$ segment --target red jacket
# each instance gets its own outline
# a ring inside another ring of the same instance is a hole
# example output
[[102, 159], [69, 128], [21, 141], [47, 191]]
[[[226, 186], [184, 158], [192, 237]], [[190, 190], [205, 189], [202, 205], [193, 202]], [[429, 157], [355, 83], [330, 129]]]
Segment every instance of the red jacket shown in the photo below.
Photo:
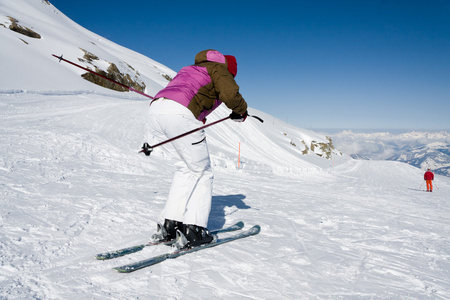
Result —
[[434, 175], [431, 171], [427, 171], [424, 175], [424, 180], [434, 180]]

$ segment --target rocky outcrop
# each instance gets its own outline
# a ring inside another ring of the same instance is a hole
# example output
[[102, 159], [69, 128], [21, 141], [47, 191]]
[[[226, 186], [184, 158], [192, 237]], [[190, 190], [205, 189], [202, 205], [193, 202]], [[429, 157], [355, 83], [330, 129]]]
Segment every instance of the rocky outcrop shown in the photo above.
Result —
[[[306, 142], [305, 140], [301, 140], [301, 145], [303, 149], [301, 149], [301, 153], [302, 155], [306, 155], [312, 153], [313, 153], [321, 157], [328, 159], [332, 159], [332, 154], [338, 155], [342, 155], [342, 152], [336, 149], [333, 145], [331, 137], [325, 136], [326, 142], [320, 142], [313, 140], [310, 142]], [[297, 144], [292, 140], [291, 139], [290, 143], [292, 146], [297, 147]], [[287, 137], [287, 134], [283, 134], [286, 135]]]
[[41, 37], [41, 35], [31, 29], [30, 28], [19, 25], [19, 21], [16, 19], [12, 17], [8, 17], [11, 22], [11, 24], [9, 27], [9, 29], [16, 32], [29, 37], [34, 38], [40, 39]]
[[[85, 50], [80, 49], [85, 53], [83, 57], [78, 59], [81, 62], [89, 63], [94, 71], [110, 79], [132, 88], [139, 91], [144, 92], [146, 87], [145, 83], [139, 80], [139, 72], [135, 71], [131, 66], [125, 63], [124, 64], [130, 71], [130, 73], [134, 73], [133, 77], [128, 73], [122, 73], [119, 69], [116, 64], [109, 62], [109, 66], [106, 71], [98, 68], [95, 64], [95, 62], [100, 60], [96, 55]], [[92, 73], [87, 72], [81, 75], [83, 78], [95, 84], [99, 85], [103, 87], [122, 92], [129, 91], [129, 89], [121, 86], [105, 79]]]

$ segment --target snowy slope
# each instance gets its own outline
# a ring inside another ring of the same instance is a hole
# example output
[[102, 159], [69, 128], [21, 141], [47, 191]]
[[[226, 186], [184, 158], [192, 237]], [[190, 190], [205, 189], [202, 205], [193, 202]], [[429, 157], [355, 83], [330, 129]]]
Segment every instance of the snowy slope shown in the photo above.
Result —
[[209, 227], [213, 229], [241, 220], [249, 225], [260, 224], [263, 230], [258, 236], [201, 252], [127, 275], [115, 273], [110, 268], [166, 251], [163, 247], [147, 248], [140, 253], [110, 261], [97, 261], [92, 257], [97, 253], [145, 242], [154, 231], [154, 225], [167, 197], [174, 165], [159, 156], [146, 157], [136, 154], [145, 133], [145, 102], [95, 94], [55, 94], [43, 93], [0, 94], [0, 142], [3, 146], [0, 163], [1, 201], [0, 211], [1, 221], [0, 241], [1, 253], [0, 280], [0, 297], [11, 299], [35, 298], [46, 299], [134, 299], [138, 298], [209, 299], [334, 299], [338, 298], [413, 299], [422, 298], [445, 299], [449, 297], [449, 214], [448, 199], [450, 183], [447, 177], [437, 177], [434, 193], [423, 193], [421, 170], [402, 163], [352, 160], [333, 168], [280, 174], [269, 169], [273, 162], [269, 161], [238, 170], [232, 167], [236, 159], [224, 150], [217, 165], [213, 204]]
[[[97, 261], [93, 258], [96, 253], [145, 242], [153, 232], [169, 191], [174, 165], [157, 151], [149, 157], [137, 153], [147, 135], [146, 116], [149, 99], [128, 93], [111, 92], [81, 79], [78, 71], [47, 56], [44, 47], [34, 40], [21, 37], [36, 49], [27, 53], [39, 62], [29, 64], [12, 57], [13, 50], [28, 51], [18, 34], [0, 26], [0, 40], [3, 45], [0, 58], [8, 73], [1, 71], [0, 91], [0, 298], [11, 299], [422, 299], [450, 299], [449, 178], [437, 176], [434, 193], [423, 193], [422, 170], [402, 163], [379, 161], [357, 161], [336, 153], [330, 161], [313, 153], [301, 155], [300, 141], [324, 141], [324, 136], [291, 126], [253, 109], [248, 112], [267, 120], [262, 124], [252, 118], [241, 124], [228, 121], [206, 129], [215, 171], [215, 183], [212, 210], [208, 227], [213, 229], [242, 220], [248, 225], [261, 224], [262, 230], [258, 236], [203, 251], [129, 274], [118, 274], [110, 268], [167, 251], [164, 247], [148, 247], [139, 253], [109, 261]], [[50, 39], [50, 24], [79, 34], [79, 43], [87, 45], [94, 35], [75, 25], [45, 1], [1, 1], [0, 18], [16, 12], [13, 17]], [[118, 61], [131, 59], [135, 53], [102, 39], [105, 55]], [[170, 72], [164, 66], [143, 57], [134, 66], [145, 75], [145, 64], [151, 64], [163, 72]], [[42, 78], [35, 66], [43, 64], [54, 73], [50, 82]], [[159, 71], [147, 74], [145, 79], [148, 87], [160, 77]], [[211, 117], [210, 122], [228, 114], [223, 107]], [[241, 169], [236, 169], [239, 141], [241, 145]], [[64, 49], [64, 53], [77, 52], [78, 42]], [[42, 26], [32, 22], [34, 17], [42, 19]], [[67, 39], [69, 43], [77, 40], [74, 35]]]
[[[0, 30], [1, 37], [7, 47], [2, 48], [1, 56], [4, 77], [0, 83], [0, 90], [12, 92], [31, 91], [61, 91], [77, 93], [81, 91], [98, 93], [104, 95], [114, 95], [122, 98], [139, 99], [148, 103], [148, 99], [137, 94], [128, 92], [115, 92], [88, 82], [80, 77], [85, 71], [64, 62], [60, 63], [51, 54], [62, 55], [67, 59], [92, 69], [94, 65], [85, 61], [83, 49], [99, 57], [93, 64], [105, 71], [109, 62], [123, 68], [121, 71], [137, 77], [147, 85], [146, 94], [153, 95], [168, 83], [164, 75], [173, 77], [176, 73], [163, 65], [105, 39], [81, 27], [69, 19], [48, 2], [36, 0], [30, 1], [19, 1], [6, 1], [0, 4]], [[279, 126], [278, 131], [268, 136], [260, 131], [261, 128], [274, 127], [269, 125], [252, 124], [246, 127], [242, 133], [234, 134], [237, 127], [229, 124], [220, 124], [217, 129], [212, 129], [213, 135], [218, 141], [217, 147], [229, 153], [239, 148], [240, 141], [244, 150], [258, 160], [271, 158], [271, 168], [283, 171], [287, 168], [295, 172], [313, 168], [320, 168], [338, 162], [345, 161], [339, 151], [334, 151], [332, 157], [336, 161], [325, 160], [310, 151], [308, 155], [301, 155], [301, 151], [306, 147], [300, 143], [303, 141], [310, 147], [312, 141], [327, 143], [326, 137], [304, 130], [300, 134], [298, 128], [293, 128], [288, 125]], [[8, 29], [13, 19], [17, 20], [19, 25], [39, 33], [42, 38], [35, 39]], [[277, 148], [279, 143], [290, 143], [294, 140], [298, 144], [290, 149], [289, 154]], [[222, 107], [221, 112], [211, 117], [211, 121], [218, 116], [226, 116], [230, 112]], [[293, 163], [288, 168], [279, 161], [289, 157]], [[250, 113], [261, 115], [272, 120], [271, 116], [251, 110]], [[254, 147], [264, 139], [264, 148]], [[320, 150], [316, 149], [315, 153], [320, 154]], [[250, 168], [250, 161], [246, 164]], [[297, 159], [302, 156], [302, 160]]]
[[[83, 49], [98, 56], [100, 60], [97, 64], [104, 69], [107, 62], [115, 63], [123, 72], [133, 72], [129, 65], [140, 74], [139, 78], [146, 83], [148, 94], [153, 95], [168, 83], [163, 74], [174, 76], [175, 72], [164, 66], [142, 55], [114, 43], [85, 29], [72, 21], [47, 1], [37, 0], [5, 0], [0, 2], [0, 38], [2, 42], [0, 53], [0, 58], [2, 62], [2, 80], [0, 84], [0, 89], [17, 90], [87, 90], [105, 93], [109, 90], [94, 85], [84, 80], [80, 80], [80, 76], [84, 71], [65, 63], [59, 64], [52, 54], [59, 55], [63, 54], [66, 59], [79, 63], [78, 59], [83, 57], [84, 53]], [[28, 28], [41, 35], [40, 39], [32, 38], [8, 29], [11, 24], [11, 18], [18, 20], [18, 24], [24, 28]], [[84, 66], [93, 67], [87, 64]]]

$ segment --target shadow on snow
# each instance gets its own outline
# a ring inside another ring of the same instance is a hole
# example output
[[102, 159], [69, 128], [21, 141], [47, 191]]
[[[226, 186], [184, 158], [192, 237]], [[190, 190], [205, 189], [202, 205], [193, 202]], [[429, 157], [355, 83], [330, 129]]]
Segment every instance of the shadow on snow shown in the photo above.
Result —
[[[235, 195], [217, 196], [212, 196], [212, 202], [211, 211], [208, 224], [208, 229], [212, 230], [221, 228], [225, 225], [227, 216], [231, 215], [237, 211], [243, 209], [250, 209], [251, 207], [245, 204], [244, 200], [247, 196], [240, 194]], [[233, 220], [236, 221], [241, 221], [239, 220]]]

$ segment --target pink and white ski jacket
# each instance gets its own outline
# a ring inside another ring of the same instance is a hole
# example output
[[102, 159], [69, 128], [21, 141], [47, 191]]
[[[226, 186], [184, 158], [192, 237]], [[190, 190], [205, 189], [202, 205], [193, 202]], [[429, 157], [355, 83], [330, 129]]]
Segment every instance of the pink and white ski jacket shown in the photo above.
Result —
[[219, 106], [223, 102], [230, 109], [236, 113], [243, 114], [247, 111], [247, 103], [239, 92], [239, 87], [236, 83], [232, 74], [228, 71], [226, 58], [220, 52], [211, 49], [199, 52], [195, 58], [195, 64], [182, 68], [168, 85], [162, 90], [155, 95], [155, 99], [160, 98], [165, 98], [173, 100], [188, 108], [194, 115], [200, 121], [204, 120], [206, 116]]

